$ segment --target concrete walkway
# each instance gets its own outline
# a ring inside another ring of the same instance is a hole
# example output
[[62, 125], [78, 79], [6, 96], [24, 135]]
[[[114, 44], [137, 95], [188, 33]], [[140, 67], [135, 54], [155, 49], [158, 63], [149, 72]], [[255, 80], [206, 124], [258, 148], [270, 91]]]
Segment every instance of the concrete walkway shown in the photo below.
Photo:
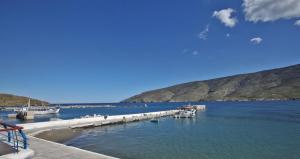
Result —
[[16, 152], [16, 150], [14, 149], [9, 145], [1, 141], [0, 142], [0, 156], [5, 155], [7, 154]]
[[23, 127], [26, 132], [30, 134], [51, 129], [66, 128], [72, 128], [89, 126], [93, 126], [110, 125], [118, 123], [123, 123], [149, 119], [157, 117], [161, 117], [173, 115], [179, 110], [169, 110], [167, 111], [150, 112], [146, 113], [131, 114], [123, 115], [117, 115], [109, 116], [105, 119], [102, 115], [101, 117], [98, 116], [86, 118], [80, 118], [65, 120], [53, 121], [41, 122], [33, 123], [19, 124], [17, 125]]
[[116, 158], [96, 153], [89, 151], [84, 150], [70, 146], [68, 146], [61, 144], [33, 137], [29, 137], [30, 144], [30, 148], [34, 150], [34, 155], [33, 159], [116, 159]]

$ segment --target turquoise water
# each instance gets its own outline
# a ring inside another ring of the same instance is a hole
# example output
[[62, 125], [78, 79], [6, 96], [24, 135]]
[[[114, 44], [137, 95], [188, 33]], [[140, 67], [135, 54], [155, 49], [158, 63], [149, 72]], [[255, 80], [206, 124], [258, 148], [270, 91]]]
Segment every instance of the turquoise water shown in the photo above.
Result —
[[146, 121], [114, 126], [102, 127], [84, 130], [81, 135], [71, 140], [66, 142], [66, 144], [93, 151], [125, 159], [201, 159], [281, 159], [285, 158], [294, 159], [299, 159], [300, 153], [300, 101], [283, 101], [281, 102], [217, 102], [207, 103], [207, 110], [203, 112], [198, 112], [196, 119], [179, 119], [167, 118], [163, 119], [157, 124]]
[[[125, 124], [87, 129], [83, 130], [80, 135], [66, 142], [65, 144], [74, 146], [88, 150], [125, 159], [221, 159], [281, 159], [285, 158], [292, 159], [299, 159], [300, 153], [300, 101], [276, 101], [272, 102], [210, 102], [200, 103], [207, 105], [207, 110], [203, 112], [198, 112], [196, 119], [176, 119], [169, 117], [163, 119], [157, 124], [146, 121]], [[185, 103], [156, 103], [148, 104], [147, 108], [143, 107], [143, 104], [126, 104], [115, 103], [113, 108], [63, 109], [58, 116], [41, 116], [32, 121], [26, 122], [46, 121], [53, 117], [58, 117], [64, 119], [68, 119], [84, 115], [99, 114], [105, 114], [112, 115], [155, 111], [173, 109]], [[13, 123], [20, 123], [21, 121], [6, 118], [8, 112], [0, 112], [0, 119]]]

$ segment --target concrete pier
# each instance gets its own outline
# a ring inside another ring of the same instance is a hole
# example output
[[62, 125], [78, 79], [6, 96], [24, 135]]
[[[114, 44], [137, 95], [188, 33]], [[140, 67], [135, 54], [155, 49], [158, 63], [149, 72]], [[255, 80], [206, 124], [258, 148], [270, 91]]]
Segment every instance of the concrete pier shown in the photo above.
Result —
[[[40, 132], [53, 129], [66, 128], [90, 127], [97, 126], [118, 124], [143, 120], [162, 117], [169, 116], [173, 115], [180, 110], [167, 110], [169, 111], [164, 111], [144, 113], [123, 115], [118, 115], [103, 117], [105, 116], [99, 116], [95, 115], [91, 117], [74, 119], [66, 120], [53, 121], [33, 123], [21, 124], [17, 126], [22, 126], [26, 132], [31, 133], [31, 135], [36, 134]], [[62, 158], [83, 159], [81, 158], [88, 159], [114, 159], [116, 158], [84, 150], [70, 146], [68, 146], [61, 144], [45, 140], [30, 136], [29, 139], [30, 149], [34, 150], [34, 155], [33, 159], [53, 159]]]
[[106, 120], [104, 116], [93, 116], [85, 118], [80, 118], [65, 120], [52, 121], [42, 122], [33, 123], [19, 124], [17, 125], [23, 127], [25, 131], [29, 132], [29, 133], [58, 128], [72, 128], [89, 126], [97, 126], [114, 124], [128, 122], [150, 119], [158, 117], [161, 117], [173, 115], [179, 110], [169, 110], [167, 111], [152, 112], [146, 113], [132, 114], [124, 115], [120, 115], [108, 116], [107, 116]]

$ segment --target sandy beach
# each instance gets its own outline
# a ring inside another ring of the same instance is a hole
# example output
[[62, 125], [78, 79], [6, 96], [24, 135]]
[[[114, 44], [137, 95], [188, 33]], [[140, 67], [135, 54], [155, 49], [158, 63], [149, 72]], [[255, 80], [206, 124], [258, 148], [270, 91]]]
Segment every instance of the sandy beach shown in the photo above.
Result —
[[62, 129], [53, 129], [45, 131], [42, 132], [35, 135], [34, 135], [35, 137], [51, 141], [60, 143], [64, 143], [64, 142], [69, 140], [79, 135], [80, 135], [81, 129], [74, 129], [68, 128], [64, 128]]

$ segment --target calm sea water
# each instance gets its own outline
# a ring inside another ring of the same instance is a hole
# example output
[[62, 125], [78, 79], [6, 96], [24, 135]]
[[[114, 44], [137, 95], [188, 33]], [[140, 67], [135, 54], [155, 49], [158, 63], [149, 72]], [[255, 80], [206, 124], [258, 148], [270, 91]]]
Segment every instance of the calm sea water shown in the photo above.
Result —
[[[300, 153], [300, 101], [278, 101], [274, 102], [215, 102], [201, 103], [207, 105], [207, 110], [202, 112], [198, 112], [196, 118], [192, 119], [184, 119], [164, 118], [157, 124], [146, 121], [88, 129], [84, 130], [80, 135], [66, 142], [65, 144], [74, 146], [88, 150], [125, 159], [209, 159], [281, 159], [285, 158], [294, 159], [299, 159]], [[65, 119], [77, 117], [87, 114], [122, 114], [163, 110], [171, 109], [183, 104], [181, 103], [152, 103], [147, 108], [141, 107], [141, 104], [134, 104], [130, 105], [116, 104], [117, 108], [97, 108], [75, 109], [63, 109], [59, 117]], [[49, 118], [43, 117], [35, 120], [49, 120]], [[9, 122], [17, 122], [11, 120]]]

